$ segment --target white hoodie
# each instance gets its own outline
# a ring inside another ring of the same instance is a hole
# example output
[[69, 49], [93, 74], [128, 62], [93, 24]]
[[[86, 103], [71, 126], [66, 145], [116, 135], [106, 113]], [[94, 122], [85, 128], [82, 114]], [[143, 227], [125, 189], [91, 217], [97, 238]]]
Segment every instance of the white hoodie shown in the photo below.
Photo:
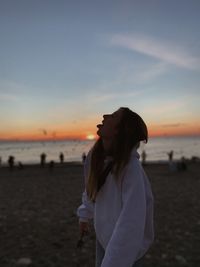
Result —
[[[95, 203], [92, 203], [87, 197], [86, 191], [84, 191], [82, 198], [82, 205], [78, 208], [77, 213], [80, 221], [87, 221], [90, 219], [94, 218], [94, 223], [97, 239], [105, 250], [105, 255], [101, 265], [101, 267], [130, 267], [147, 252], [154, 238], [153, 223], [153, 198], [149, 181], [139, 161], [139, 155], [135, 149], [131, 152], [131, 158], [117, 181], [112, 173], [109, 173], [105, 183], [97, 195]], [[85, 181], [86, 181], [89, 173], [90, 161], [90, 154], [85, 161]]]

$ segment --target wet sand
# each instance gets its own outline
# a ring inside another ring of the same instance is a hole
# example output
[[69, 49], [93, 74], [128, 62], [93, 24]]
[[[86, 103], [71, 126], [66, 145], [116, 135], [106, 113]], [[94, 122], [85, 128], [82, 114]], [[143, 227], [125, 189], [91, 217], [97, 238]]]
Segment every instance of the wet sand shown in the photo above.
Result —
[[[0, 167], [0, 267], [26, 266], [37, 267], [43, 266], [50, 267], [94, 267], [95, 247], [95, 235], [91, 226], [91, 232], [81, 250], [76, 248], [76, 244], [79, 237], [78, 228], [78, 221], [76, 215], [76, 210], [81, 201], [81, 195], [83, 188], [83, 165], [76, 163], [65, 163], [62, 165], [57, 163], [52, 170], [47, 165], [44, 169], [37, 165], [24, 166], [24, 169], [15, 168], [11, 171], [6, 167]], [[144, 262], [146, 267], [179, 266], [185, 266], [196, 267], [200, 266], [200, 163], [198, 162], [194, 163], [190, 162], [186, 171], [170, 172], [166, 164], [146, 164], [145, 169], [150, 179], [155, 199], [155, 230], [156, 236], [154, 244], [146, 256]]]

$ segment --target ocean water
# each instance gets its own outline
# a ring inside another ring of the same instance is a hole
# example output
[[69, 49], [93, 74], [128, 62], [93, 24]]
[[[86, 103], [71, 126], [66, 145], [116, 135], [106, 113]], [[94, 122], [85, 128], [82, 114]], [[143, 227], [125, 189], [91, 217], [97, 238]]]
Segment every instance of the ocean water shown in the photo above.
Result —
[[[59, 154], [62, 152], [65, 158], [65, 161], [70, 162], [74, 161], [81, 162], [83, 152], [87, 153], [93, 145], [95, 141], [78, 141], [80, 140], [72, 141], [44, 141], [40, 142], [32, 141], [20, 142], [22, 141], [13, 142], [0, 142], [0, 156], [3, 164], [7, 164], [7, 160], [10, 155], [14, 156], [16, 162], [20, 161], [25, 164], [32, 163], [40, 163], [40, 155], [44, 152], [47, 156], [47, 162], [53, 160], [56, 162], [59, 162]], [[200, 137], [158, 137], [154, 138], [150, 138], [148, 144], [141, 143], [141, 145], [138, 151], [140, 153], [145, 150], [147, 157], [147, 161], [168, 161], [168, 154], [172, 149], [174, 152], [174, 159], [179, 159], [182, 157], [190, 158], [193, 156], [200, 157]]]

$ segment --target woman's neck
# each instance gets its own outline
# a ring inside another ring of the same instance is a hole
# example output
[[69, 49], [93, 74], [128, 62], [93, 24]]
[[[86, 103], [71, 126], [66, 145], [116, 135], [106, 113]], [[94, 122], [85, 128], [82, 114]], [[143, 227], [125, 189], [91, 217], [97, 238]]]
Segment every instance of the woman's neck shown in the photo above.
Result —
[[102, 139], [102, 142], [104, 150], [106, 155], [112, 155], [113, 147], [113, 141], [109, 139]]

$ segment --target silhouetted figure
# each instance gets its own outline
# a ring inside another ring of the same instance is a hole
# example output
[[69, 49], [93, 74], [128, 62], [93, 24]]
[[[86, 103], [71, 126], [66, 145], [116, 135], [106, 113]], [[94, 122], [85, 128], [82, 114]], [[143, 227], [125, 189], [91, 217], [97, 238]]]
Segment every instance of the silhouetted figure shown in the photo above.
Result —
[[192, 156], [191, 159], [192, 162], [196, 162], [200, 161], [200, 158], [196, 156]]
[[147, 155], [145, 151], [146, 150], [143, 150], [141, 155], [142, 157], [142, 164], [145, 165], [146, 163], [146, 159]]
[[54, 161], [52, 159], [49, 164], [49, 169], [51, 172], [54, 168]]
[[0, 168], [2, 164], [2, 158], [0, 156]]
[[41, 161], [40, 162], [41, 167], [45, 167], [44, 166], [46, 162], [46, 154], [44, 153], [43, 152], [40, 156]]
[[12, 170], [14, 166], [14, 163], [15, 157], [11, 155], [10, 157], [9, 155], [8, 162], [8, 163], [10, 170]]
[[82, 163], [84, 163], [86, 159], [86, 154], [87, 153], [83, 152], [82, 157]]
[[19, 161], [18, 163], [18, 167], [21, 171], [24, 167], [23, 165], [22, 162]]
[[172, 149], [168, 154], [169, 160], [169, 161], [173, 161], [173, 153], [174, 153]]
[[61, 152], [59, 156], [60, 160], [61, 165], [64, 161], [64, 154]]
[[169, 164], [169, 170], [172, 172], [177, 171], [177, 165], [173, 160], [173, 153], [174, 153], [172, 149], [168, 154]]
[[178, 170], [183, 171], [185, 171], [187, 168], [185, 157], [182, 157], [179, 163], [178, 164]]

